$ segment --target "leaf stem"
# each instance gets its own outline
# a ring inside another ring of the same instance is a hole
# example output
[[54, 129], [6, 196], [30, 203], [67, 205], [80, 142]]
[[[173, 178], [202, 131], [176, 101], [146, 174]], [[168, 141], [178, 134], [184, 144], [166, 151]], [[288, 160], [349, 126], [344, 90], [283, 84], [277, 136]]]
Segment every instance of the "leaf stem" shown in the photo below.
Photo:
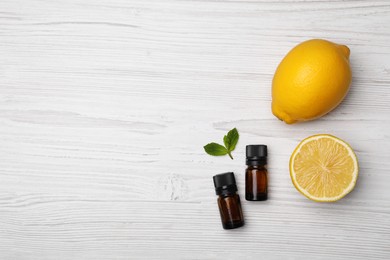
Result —
[[233, 158], [231, 154], [231, 152], [228, 152], [229, 157], [233, 160]]

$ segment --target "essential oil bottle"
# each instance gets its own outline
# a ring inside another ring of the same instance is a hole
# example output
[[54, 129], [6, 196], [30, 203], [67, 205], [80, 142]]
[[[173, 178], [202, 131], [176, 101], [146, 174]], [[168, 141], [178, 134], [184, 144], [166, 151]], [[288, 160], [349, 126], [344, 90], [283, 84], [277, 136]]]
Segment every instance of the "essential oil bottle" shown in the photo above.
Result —
[[240, 199], [239, 195], [237, 193], [237, 187], [235, 179], [233, 172], [229, 172], [216, 175], [213, 178], [216, 193], [219, 197], [218, 199], [218, 203], [223, 229], [232, 229], [240, 227], [244, 225], [244, 221], [242, 211]]
[[246, 192], [245, 196], [246, 200], [251, 201], [262, 201], [267, 200], [268, 196], [268, 183], [267, 160], [267, 145], [246, 145], [246, 165], [248, 166], [246, 170], [245, 179]]

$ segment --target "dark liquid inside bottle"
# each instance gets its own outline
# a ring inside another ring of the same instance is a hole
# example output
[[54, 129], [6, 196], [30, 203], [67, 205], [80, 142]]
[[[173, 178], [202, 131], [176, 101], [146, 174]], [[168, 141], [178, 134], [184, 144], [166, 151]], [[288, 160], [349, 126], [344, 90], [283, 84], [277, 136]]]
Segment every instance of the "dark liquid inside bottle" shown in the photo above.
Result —
[[234, 195], [225, 195], [227, 196], [221, 195], [218, 199], [218, 205], [220, 210], [220, 214], [223, 228], [226, 229], [231, 229], [240, 227], [244, 225], [243, 215], [242, 212], [240, 199], [238, 195], [236, 194], [232, 194]]
[[249, 166], [246, 171], [246, 192], [245, 196], [246, 200], [251, 201], [260, 201], [267, 200], [268, 196], [267, 185], [268, 181], [267, 180], [267, 170], [265, 165], [259, 165], [257, 166]]

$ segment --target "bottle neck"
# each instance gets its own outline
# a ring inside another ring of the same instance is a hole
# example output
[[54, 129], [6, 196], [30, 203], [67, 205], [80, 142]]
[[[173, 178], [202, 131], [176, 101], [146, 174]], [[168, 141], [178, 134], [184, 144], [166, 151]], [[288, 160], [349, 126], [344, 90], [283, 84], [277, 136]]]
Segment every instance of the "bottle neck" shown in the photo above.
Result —
[[234, 196], [236, 193], [236, 191], [222, 190], [220, 194], [219, 195], [220, 198], [226, 198], [224, 197]]
[[236, 194], [237, 190], [237, 188], [236, 184], [232, 184], [230, 185], [219, 187], [216, 188], [216, 194], [219, 196], [230, 196]]
[[249, 158], [247, 158], [246, 161], [246, 165], [249, 167], [264, 167], [267, 163], [267, 158], [258, 158], [254, 160]]

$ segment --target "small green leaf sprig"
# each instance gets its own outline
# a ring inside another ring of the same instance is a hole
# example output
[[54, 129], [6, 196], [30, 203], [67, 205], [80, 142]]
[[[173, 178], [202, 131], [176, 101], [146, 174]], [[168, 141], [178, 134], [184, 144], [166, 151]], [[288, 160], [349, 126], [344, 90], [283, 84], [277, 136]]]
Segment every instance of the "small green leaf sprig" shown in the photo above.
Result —
[[231, 153], [235, 148], [239, 138], [239, 134], [236, 128], [234, 128], [228, 132], [227, 135], [225, 135], [223, 139], [224, 143], [225, 146], [219, 144], [214, 142], [208, 144], [204, 146], [204, 149], [207, 154], [214, 156], [223, 156], [227, 154], [233, 160], [232, 154]]

